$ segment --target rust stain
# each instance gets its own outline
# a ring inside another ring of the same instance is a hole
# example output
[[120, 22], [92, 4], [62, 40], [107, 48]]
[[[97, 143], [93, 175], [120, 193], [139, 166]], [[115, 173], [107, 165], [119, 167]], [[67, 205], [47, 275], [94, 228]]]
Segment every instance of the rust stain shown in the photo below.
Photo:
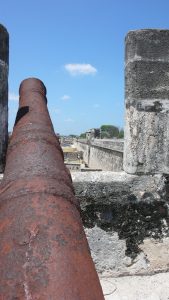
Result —
[[5, 243], [2, 248], [1, 253], [1, 255], [5, 255], [9, 253], [11, 250], [11, 244], [7, 243]]
[[2, 220], [0, 224], [0, 232], [4, 232], [2, 231], [11, 224], [11, 220], [7, 218], [7, 219]]

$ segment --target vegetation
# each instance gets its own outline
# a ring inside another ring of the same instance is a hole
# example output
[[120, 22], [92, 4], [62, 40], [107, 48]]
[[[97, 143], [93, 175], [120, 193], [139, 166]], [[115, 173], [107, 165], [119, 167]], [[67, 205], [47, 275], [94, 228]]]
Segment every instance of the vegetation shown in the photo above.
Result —
[[80, 134], [79, 138], [84, 139], [86, 138], [86, 133], [81, 133], [83, 134]]
[[119, 135], [119, 128], [113, 125], [103, 125], [100, 127], [101, 133], [101, 137], [104, 138], [112, 138], [116, 137], [116, 139]]
[[[124, 138], [124, 132], [123, 128], [118, 128], [117, 126], [111, 125], [102, 125], [100, 128], [101, 134], [101, 138], [103, 139], [120, 138]], [[83, 133], [78, 137], [83, 139], [86, 138], [86, 133]]]
[[124, 138], [124, 131], [123, 129], [119, 129], [119, 128], [113, 125], [103, 125], [100, 127], [101, 133], [101, 138]]
[[70, 134], [69, 137], [73, 138], [77, 138], [78, 136], [74, 134]]
[[124, 138], [124, 129], [122, 129], [124, 128], [120, 129], [119, 133], [119, 137], [117, 138]]

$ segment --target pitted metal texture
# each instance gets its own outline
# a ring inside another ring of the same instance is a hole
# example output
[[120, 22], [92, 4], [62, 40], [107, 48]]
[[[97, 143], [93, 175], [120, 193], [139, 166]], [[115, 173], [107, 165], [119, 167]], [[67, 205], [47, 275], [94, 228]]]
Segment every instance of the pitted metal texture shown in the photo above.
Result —
[[[74, 300], [100, 300], [104, 298], [97, 274], [93, 263], [81, 220], [79, 204], [75, 197], [70, 174], [64, 164], [62, 150], [54, 131], [47, 107], [46, 94], [46, 88], [40, 80], [33, 78], [22, 81], [20, 88], [19, 110], [23, 112], [17, 120], [10, 140], [10, 144], [8, 148], [6, 166], [3, 180], [0, 187], [0, 300]], [[27, 107], [27, 111], [24, 111], [23, 107]]]

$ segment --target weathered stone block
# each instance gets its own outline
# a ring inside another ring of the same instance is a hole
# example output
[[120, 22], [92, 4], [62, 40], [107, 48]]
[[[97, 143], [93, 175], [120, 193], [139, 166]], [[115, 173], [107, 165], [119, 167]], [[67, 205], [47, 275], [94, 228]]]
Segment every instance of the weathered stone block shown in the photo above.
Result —
[[7, 148], [8, 136], [8, 70], [9, 50], [9, 36], [7, 31], [1, 24], [0, 27], [0, 173], [2, 173], [4, 169], [5, 165], [6, 152]]
[[129, 32], [126, 38], [126, 55], [125, 78], [126, 126], [125, 127], [124, 162], [123, 167], [127, 173], [136, 174], [149, 174], [164, 173], [169, 174], [169, 157], [168, 153], [169, 137], [169, 30], [139, 30]]
[[169, 228], [168, 205], [168, 176], [159, 175], [144, 175], [140, 176], [127, 174], [124, 172], [98, 172], [78, 173], [72, 173], [76, 196], [79, 198], [82, 212], [82, 217], [92, 255], [98, 271], [111, 275], [117, 276], [131, 274], [150, 274], [168, 270], [169, 248]]

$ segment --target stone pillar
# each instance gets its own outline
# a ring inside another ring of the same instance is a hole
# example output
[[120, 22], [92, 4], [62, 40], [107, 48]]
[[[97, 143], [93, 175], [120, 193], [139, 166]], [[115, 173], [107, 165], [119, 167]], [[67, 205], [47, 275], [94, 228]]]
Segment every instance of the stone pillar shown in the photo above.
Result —
[[146, 174], [164, 173], [169, 174], [169, 30], [162, 30], [149, 29], [143, 30], [130, 31], [126, 36], [125, 69], [125, 93], [126, 115], [125, 134], [124, 157], [124, 169], [127, 173], [136, 174]]
[[7, 30], [0, 23], [0, 174], [4, 171], [7, 146], [8, 138], [8, 74], [9, 54], [9, 36]]

